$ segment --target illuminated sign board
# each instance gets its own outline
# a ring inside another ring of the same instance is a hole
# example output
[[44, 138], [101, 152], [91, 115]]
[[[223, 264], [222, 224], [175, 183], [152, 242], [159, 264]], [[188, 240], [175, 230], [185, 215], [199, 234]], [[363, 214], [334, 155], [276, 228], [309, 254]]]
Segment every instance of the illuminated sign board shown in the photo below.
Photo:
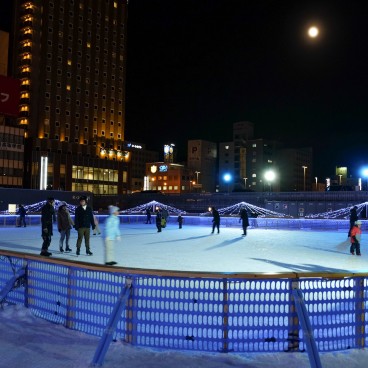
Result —
[[159, 172], [167, 172], [168, 170], [168, 166], [166, 165], [160, 165], [159, 168]]

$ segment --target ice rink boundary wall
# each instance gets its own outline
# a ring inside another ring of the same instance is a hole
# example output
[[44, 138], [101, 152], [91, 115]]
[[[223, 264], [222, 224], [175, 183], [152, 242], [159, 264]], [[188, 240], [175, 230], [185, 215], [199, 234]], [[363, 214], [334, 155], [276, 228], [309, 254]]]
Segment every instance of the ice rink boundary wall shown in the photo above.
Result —
[[259, 274], [200, 273], [172, 271], [114, 268], [54, 259], [43, 259], [38, 256], [0, 250], [0, 287], [4, 291], [16, 273], [24, 267], [25, 276], [16, 282], [11, 281], [11, 291], [0, 301], [27, 306], [34, 315], [47, 320], [84, 333], [102, 337], [110, 315], [122, 289], [130, 285], [130, 293], [113, 338], [120, 339], [132, 345], [145, 347], [214, 352], [265, 352], [304, 351], [306, 344], [296, 311], [293, 290], [301, 291], [319, 353], [367, 347], [368, 313], [366, 306], [368, 282], [368, 274], [290, 273], [269, 275]]
[[[349, 225], [349, 220], [323, 219], [295, 219], [273, 218], [249, 218], [250, 228], [280, 229], [291, 230], [320, 230], [343, 231], [348, 231]], [[212, 221], [212, 217], [208, 216], [198, 217], [200, 216], [188, 216], [184, 215], [184, 225], [205, 226], [211, 227]], [[122, 224], [140, 224], [145, 222], [147, 216], [139, 215], [119, 215], [121, 225]], [[221, 227], [241, 228], [238, 217], [229, 217], [221, 216]], [[18, 216], [14, 215], [0, 215], [0, 226], [16, 226]], [[26, 221], [27, 225], [40, 225], [41, 222], [40, 215], [26, 215]], [[107, 216], [108, 215], [97, 215], [100, 224], [103, 224]], [[176, 220], [176, 216], [171, 216], [168, 221], [168, 224], [177, 224]], [[363, 231], [367, 230], [368, 225], [366, 220], [362, 220], [362, 229]]]

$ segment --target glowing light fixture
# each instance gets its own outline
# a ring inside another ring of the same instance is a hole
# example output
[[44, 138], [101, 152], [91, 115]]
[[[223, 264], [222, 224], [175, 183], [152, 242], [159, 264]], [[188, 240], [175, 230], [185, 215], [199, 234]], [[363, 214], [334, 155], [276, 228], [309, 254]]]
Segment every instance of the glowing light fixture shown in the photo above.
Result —
[[46, 156], [41, 156], [41, 162], [40, 181], [40, 190], [46, 190], [47, 186], [47, 177], [48, 161], [48, 157]]

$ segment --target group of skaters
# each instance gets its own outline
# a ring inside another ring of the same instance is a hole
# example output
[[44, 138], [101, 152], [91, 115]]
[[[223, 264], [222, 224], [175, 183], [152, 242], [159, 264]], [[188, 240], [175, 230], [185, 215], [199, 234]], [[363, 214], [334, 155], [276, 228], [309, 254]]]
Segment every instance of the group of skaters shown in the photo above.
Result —
[[[80, 255], [83, 240], [84, 240], [86, 251], [86, 255], [93, 256], [90, 246], [90, 241], [91, 227], [94, 235], [101, 234], [97, 218], [94, 215], [91, 207], [87, 205], [87, 197], [82, 195], [79, 199], [79, 205], [75, 211], [74, 222], [71, 217], [65, 202], [61, 203], [56, 214], [54, 207], [55, 200], [53, 197], [49, 197], [46, 202], [41, 211], [41, 221], [42, 237], [43, 241], [40, 255], [49, 257], [53, 254], [48, 251], [53, 234], [53, 223], [57, 222], [57, 227], [60, 234], [59, 247], [60, 252], [64, 254], [64, 240], [65, 242], [65, 252], [72, 252], [70, 245], [70, 233], [73, 228], [78, 232], [78, 236], [76, 244], [76, 256]], [[119, 226], [120, 222], [118, 217], [119, 213], [119, 208], [115, 206], [108, 206], [110, 216], [106, 219], [104, 233], [105, 265], [114, 265], [118, 263], [114, 261], [114, 242], [120, 239], [120, 230]]]
[[[155, 223], [157, 228], [157, 232], [162, 232], [162, 228], [165, 228], [168, 220], [169, 216], [167, 209], [161, 209], [160, 207], [156, 207], [156, 211], [155, 212], [156, 216]], [[209, 210], [211, 213], [213, 218], [212, 221], [212, 230], [211, 234], [215, 234], [214, 233], [216, 229], [218, 235], [220, 232], [220, 215], [215, 207], [210, 207]], [[239, 220], [242, 224], [243, 233], [242, 236], [247, 236], [247, 228], [249, 225], [249, 219], [247, 211], [245, 207], [242, 207], [239, 214], [240, 217]], [[146, 219], [145, 224], [151, 224], [151, 212], [150, 208], [146, 208]], [[182, 214], [178, 214], [177, 221], [179, 229], [182, 229], [183, 223], [183, 218]]]

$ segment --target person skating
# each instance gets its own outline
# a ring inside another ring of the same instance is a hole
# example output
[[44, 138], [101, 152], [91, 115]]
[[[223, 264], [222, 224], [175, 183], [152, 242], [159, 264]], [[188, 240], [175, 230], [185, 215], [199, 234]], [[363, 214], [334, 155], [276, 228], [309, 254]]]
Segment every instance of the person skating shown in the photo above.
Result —
[[114, 259], [114, 245], [116, 241], [120, 240], [120, 221], [118, 216], [119, 214], [119, 208], [115, 206], [108, 206], [110, 216], [106, 220], [105, 225], [105, 229], [104, 234], [105, 240], [104, 244], [105, 248], [105, 265], [114, 265], [118, 263]]
[[214, 233], [215, 229], [216, 228], [217, 228], [217, 232], [219, 235], [220, 221], [220, 217], [219, 213], [214, 206], [211, 210], [213, 218], [212, 223], [212, 234]]
[[162, 230], [162, 216], [161, 209], [158, 207], [156, 210], [156, 222], [157, 232], [161, 232]]
[[355, 223], [358, 219], [357, 208], [357, 206], [354, 206], [350, 211], [350, 215], [349, 219], [350, 225], [348, 235], [349, 238], [351, 235], [351, 229], [354, 227]]
[[93, 215], [95, 227], [95, 229], [93, 229], [93, 235], [100, 235], [101, 233], [99, 226], [99, 221], [97, 217], [98, 216]]
[[58, 230], [60, 234], [59, 247], [60, 252], [64, 252], [63, 246], [64, 240], [65, 238], [66, 249], [64, 251], [69, 252], [73, 250], [69, 247], [70, 231], [74, 224], [73, 220], [71, 218], [65, 202], [62, 202], [58, 209], [57, 216]]
[[177, 220], [179, 227], [179, 229], [182, 229], [183, 219], [182, 215], [180, 214], [179, 213]]
[[362, 222], [358, 220], [359, 221], [356, 221], [354, 226], [352, 227], [351, 232], [351, 242], [350, 253], [353, 255], [361, 256], [360, 248], [361, 236], [362, 233], [361, 228]]
[[146, 220], [145, 224], [151, 224], [151, 213], [150, 208], [147, 207], [146, 212]]
[[242, 236], [246, 236], [247, 234], [247, 228], [249, 225], [249, 220], [247, 211], [245, 207], [243, 207], [240, 211], [240, 217], [239, 221], [243, 222], [242, 223], [242, 226], [243, 232]]
[[19, 215], [19, 220], [18, 218], [19, 223], [18, 223], [17, 227], [26, 227], [26, 221], [25, 219], [26, 215], [26, 211], [23, 205], [21, 204], [19, 204], [19, 206], [17, 214]]
[[41, 250], [40, 255], [45, 256], [52, 256], [52, 252], [48, 252], [49, 245], [50, 246], [53, 233], [53, 221], [55, 220], [54, 199], [55, 198], [49, 197], [46, 202], [46, 204], [42, 207], [41, 212], [41, 221], [42, 237], [43, 241]]
[[85, 241], [86, 253], [88, 255], [93, 255], [90, 249], [90, 228], [95, 229], [95, 225], [94, 221], [93, 214], [91, 207], [87, 206], [87, 196], [81, 196], [79, 200], [80, 204], [75, 211], [75, 223], [74, 227], [78, 232], [78, 237], [76, 245], [76, 254], [80, 256], [80, 249], [83, 237]]

